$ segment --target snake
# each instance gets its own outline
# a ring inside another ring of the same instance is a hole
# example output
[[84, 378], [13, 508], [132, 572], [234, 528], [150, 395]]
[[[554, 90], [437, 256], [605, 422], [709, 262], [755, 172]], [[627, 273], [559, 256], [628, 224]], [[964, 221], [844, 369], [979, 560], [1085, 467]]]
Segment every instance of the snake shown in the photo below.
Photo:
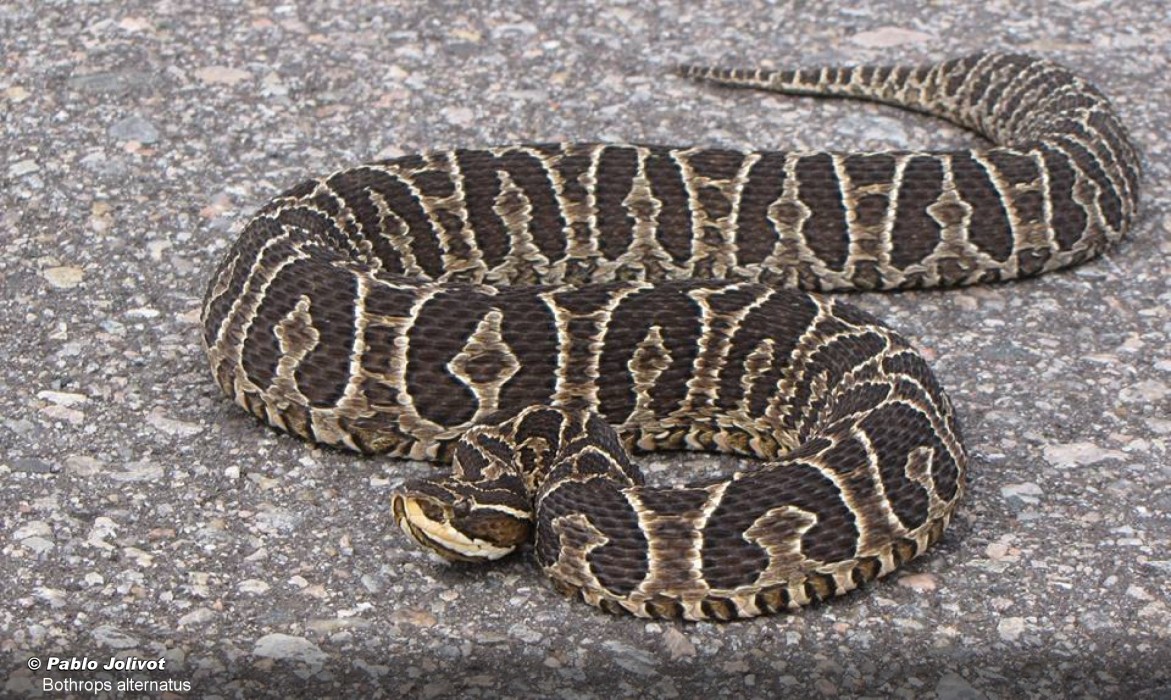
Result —
[[[275, 429], [342, 450], [444, 464], [449, 472], [405, 481], [390, 496], [390, 516], [409, 538], [448, 561], [485, 562], [527, 551], [558, 591], [607, 611], [644, 617], [723, 621], [790, 610], [852, 591], [895, 570], [939, 540], [966, 492], [968, 458], [954, 407], [914, 344], [831, 292], [914, 289], [991, 283], [1032, 276], [1087, 261], [1124, 236], [1137, 214], [1141, 155], [1106, 97], [1084, 79], [1054, 61], [1020, 54], [982, 53], [923, 65], [868, 65], [781, 69], [679, 68], [683, 76], [721, 86], [875, 101], [938, 117], [980, 134], [992, 143], [969, 149], [846, 152], [605, 143], [538, 143], [424, 152], [347, 168], [293, 187], [261, 207], [244, 225], [211, 278], [201, 307], [202, 341], [215, 381], [230, 399]], [[671, 484], [648, 484], [633, 455], [661, 451], [722, 453], [735, 465], [730, 472]]]

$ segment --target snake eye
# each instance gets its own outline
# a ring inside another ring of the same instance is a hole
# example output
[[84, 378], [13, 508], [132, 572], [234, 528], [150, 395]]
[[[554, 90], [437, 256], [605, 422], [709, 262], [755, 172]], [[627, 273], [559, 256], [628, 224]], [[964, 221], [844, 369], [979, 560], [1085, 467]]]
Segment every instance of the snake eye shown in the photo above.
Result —
[[445, 520], [442, 507], [437, 504], [425, 499], [417, 499], [416, 503], [421, 510], [424, 516], [433, 521], [440, 522]]

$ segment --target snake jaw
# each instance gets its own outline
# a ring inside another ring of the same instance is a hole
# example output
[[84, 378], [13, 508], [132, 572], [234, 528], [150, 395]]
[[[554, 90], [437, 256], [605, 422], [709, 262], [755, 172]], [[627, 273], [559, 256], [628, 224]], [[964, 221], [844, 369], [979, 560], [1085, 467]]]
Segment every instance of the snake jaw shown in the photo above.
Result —
[[490, 506], [475, 509], [465, 500], [446, 503], [429, 496], [414, 494], [395, 494], [392, 504], [394, 518], [401, 529], [420, 545], [449, 561], [480, 562], [497, 560], [509, 554], [530, 537], [532, 514]]

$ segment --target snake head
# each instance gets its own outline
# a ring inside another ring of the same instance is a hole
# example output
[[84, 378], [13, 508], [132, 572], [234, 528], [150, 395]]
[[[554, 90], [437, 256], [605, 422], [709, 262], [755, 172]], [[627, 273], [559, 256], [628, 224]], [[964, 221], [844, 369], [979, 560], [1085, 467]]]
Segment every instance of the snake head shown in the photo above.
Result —
[[507, 555], [531, 537], [533, 517], [532, 507], [520, 477], [510, 475], [488, 482], [474, 483], [451, 477], [415, 481], [407, 484], [393, 496], [392, 508], [395, 521], [404, 532], [422, 546], [451, 561], [481, 562], [495, 560]]

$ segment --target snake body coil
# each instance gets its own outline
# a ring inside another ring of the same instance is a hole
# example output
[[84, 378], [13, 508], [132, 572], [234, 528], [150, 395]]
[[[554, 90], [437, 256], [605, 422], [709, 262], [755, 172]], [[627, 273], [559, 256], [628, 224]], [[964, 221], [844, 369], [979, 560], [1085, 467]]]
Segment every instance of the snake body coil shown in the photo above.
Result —
[[[963, 493], [966, 458], [951, 405], [919, 353], [873, 318], [839, 301], [801, 291], [916, 288], [1014, 279], [1083, 262], [1123, 235], [1136, 212], [1140, 159], [1110, 105], [1099, 92], [1058, 64], [1019, 55], [983, 54], [920, 67], [856, 67], [773, 72], [686, 68], [687, 75], [727, 85], [875, 100], [940, 116], [986, 135], [996, 147], [946, 152], [783, 152], [609, 144], [543, 144], [414, 155], [352, 168], [298, 186], [267, 203], [247, 224], [211, 280], [203, 305], [203, 339], [216, 381], [232, 399], [270, 425], [317, 442], [369, 453], [453, 462], [454, 475], [407, 484], [393, 499], [394, 518], [417, 541], [449, 558], [496, 559], [534, 536], [536, 558], [558, 588], [608, 610], [690, 619], [751, 617], [840, 594], [889, 572], [939, 539]], [[646, 486], [625, 449], [715, 451], [752, 457], [733, 475], [674, 488]]]

